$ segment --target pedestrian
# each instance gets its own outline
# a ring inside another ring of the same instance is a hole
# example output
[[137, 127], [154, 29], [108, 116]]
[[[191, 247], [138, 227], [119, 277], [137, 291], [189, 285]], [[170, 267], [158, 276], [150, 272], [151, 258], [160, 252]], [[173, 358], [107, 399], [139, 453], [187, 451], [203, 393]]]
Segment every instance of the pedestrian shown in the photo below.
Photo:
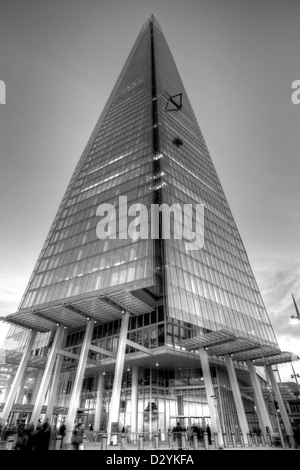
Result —
[[41, 435], [42, 437], [41, 430], [41, 421], [39, 420], [37, 424], [36, 429], [33, 431], [32, 436], [33, 450], [37, 450], [37, 451], [41, 450]]
[[49, 419], [46, 417], [44, 422], [41, 427], [40, 433], [40, 450], [44, 451], [49, 449], [49, 445], [51, 431], [51, 428], [49, 423]]
[[59, 434], [61, 437], [61, 442], [60, 449], [62, 449], [63, 443], [64, 438], [66, 434], [66, 430], [65, 421], [62, 421], [62, 423], [59, 429]]
[[193, 429], [190, 425], [190, 427], [187, 427], [187, 439], [190, 443], [190, 446], [192, 446], [193, 438]]
[[206, 430], [208, 437], [208, 442], [210, 446], [212, 444], [211, 437], [211, 431], [209, 425], [207, 425]]
[[29, 423], [28, 423], [24, 431], [27, 434], [28, 438], [25, 446], [25, 450], [33, 450], [33, 446], [34, 426], [33, 422]]
[[15, 447], [15, 450], [26, 450], [27, 443], [28, 441], [28, 437], [27, 430], [23, 429], [23, 430], [18, 431], [18, 435]]
[[75, 426], [72, 433], [72, 443], [75, 451], [76, 450], [84, 450], [84, 428], [82, 423], [81, 420], [80, 420], [76, 426], [75, 424]]
[[178, 449], [182, 449], [182, 443], [181, 434], [183, 430], [183, 429], [178, 421], [177, 424], [174, 430], [174, 436], [176, 437], [178, 445]]
[[14, 449], [17, 450], [24, 450], [24, 446], [26, 438], [24, 435], [24, 429], [25, 425], [24, 425], [23, 421], [17, 420], [16, 424], [17, 428], [17, 436]]

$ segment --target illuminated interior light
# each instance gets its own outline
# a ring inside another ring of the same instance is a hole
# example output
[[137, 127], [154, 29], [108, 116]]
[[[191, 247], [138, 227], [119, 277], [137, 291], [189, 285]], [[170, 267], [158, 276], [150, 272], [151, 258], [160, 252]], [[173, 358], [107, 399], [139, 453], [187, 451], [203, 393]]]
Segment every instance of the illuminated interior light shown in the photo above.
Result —
[[158, 179], [164, 176], [165, 174], [165, 172], [161, 171], [163, 172], [158, 173], [160, 174], [155, 175], [152, 177], [154, 181], [155, 180]]
[[126, 262], [124, 261], [120, 261], [122, 262], [115, 263], [114, 266], [118, 266], [123, 264]]
[[89, 187], [83, 189], [78, 193], [81, 194], [100, 185], [109, 181], [127, 172], [128, 172], [128, 168], [121, 173], [118, 173], [107, 178], [101, 181], [89, 186]]
[[125, 154], [112, 160], [101, 166], [96, 168], [97, 169], [92, 170], [86, 174], [88, 175], [100, 170], [126, 157], [127, 156], [128, 156], [133, 152], [129, 152]]
[[165, 182], [163, 182], [159, 185], [157, 185], [152, 189], [156, 191], [157, 190], [163, 187], [168, 183]]

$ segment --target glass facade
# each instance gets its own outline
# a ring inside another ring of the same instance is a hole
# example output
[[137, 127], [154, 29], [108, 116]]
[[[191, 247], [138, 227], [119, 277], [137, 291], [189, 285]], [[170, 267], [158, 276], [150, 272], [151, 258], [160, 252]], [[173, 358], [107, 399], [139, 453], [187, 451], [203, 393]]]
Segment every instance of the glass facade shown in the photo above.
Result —
[[[176, 419], [178, 415], [183, 415], [187, 417], [185, 425], [188, 426], [195, 423], [203, 425], [209, 423], [209, 414], [204, 387], [200, 380], [201, 369], [192, 369], [181, 371], [159, 371], [155, 369], [145, 369], [139, 371], [138, 416], [138, 427], [137, 432], [149, 433], [169, 429], [176, 425]], [[123, 384], [121, 398], [120, 420], [119, 427], [126, 427], [126, 432], [130, 432], [131, 412], [131, 371], [126, 371], [123, 375]], [[109, 375], [105, 375], [105, 393], [104, 404], [101, 422], [101, 427], [106, 428], [108, 412], [109, 414], [112, 383], [112, 377]], [[88, 411], [86, 415], [93, 414], [93, 409], [90, 400], [91, 393], [87, 392], [82, 394], [82, 399], [81, 403], [82, 407]], [[93, 415], [89, 419], [93, 422]], [[193, 417], [192, 422], [188, 417]]]
[[[182, 239], [176, 239], [176, 227], [174, 227], [174, 237], [164, 241], [166, 270], [166, 295], [168, 315], [209, 330], [218, 330], [224, 328], [237, 334], [257, 338], [263, 343], [277, 344], [275, 336], [258, 288], [244, 247], [215, 169], [167, 43], [157, 23], [154, 28], [154, 34], [159, 131], [161, 180], [162, 188], [162, 200], [169, 205], [176, 204], [192, 204], [194, 208], [199, 204], [204, 204], [204, 248], [193, 251], [187, 251], [185, 245], [188, 240], [183, 234]], [[182, 93], [182, 106], [179, 110], [175, 107], [170, 111], [169, 98]], [[195, 210], [190, 219], [186, 217], [185, 225], [195, 226]], [[176, 138], [181, 140], [182, 145], [176, 145]]]
[[[165, 432], [175, 426], [180, 415], [185, 427], [196, 425], [203, 429], [210, 423], [210, 414], [208, 406], [201, 368], [194, 368], [179, 370], [159, 370], [155, 368], [139, 369], [138, 382], [138, 424], [136, 432], [151, 433], [161, 430]], [[224, 409], [223, 413], [222, 428], [225, 432], [233, 432], [239, 425], [231, 390], [227, 387], [219, 385], [224, 381], [223, 373], [212, 367], [211, 372], [216, 393], [221, 390], [220, 394]], [[92, 376], [84, 379], [79, 407], [82, 413], [86, 428], [94, 423], [97, 401], [97, 392], [98, 376]], [[131, 433], [131, 405], [132, 373], [129, 367], [123, 374], [120, 404], [119, 429], [125, 428], [127, 433]], [[107, 429], [108, 416], [110, 411], [114, 373], [106, 373], [104, 379], [103, 399], [101, 413], [100, 429]], [[73, 382], [70, 374], [66, 373], [62, 377], [59, 394], [59, 403], [61, 407], [69, 406]]]
[[120, 238], [119, 228], [124, 220], [118, 218], [115, 237], [104, 240], [99, 239], [97, 235], [97, 223], [101, 220], [97, 215], [97, 209], [100, 204], [109, 204], [115, 207], [117, 218], [119, 214], [119, 196], [127, 196], [128, 207], [134, 203], [150, 206], [151, 198], [152, 151], [151, 77], [150, 68], [150, 38], [147, 24], [142, 30], [126, 63], [114, 90], [87, 147], [75, 171], [58, 212], [56, 216], [21, 303], [20, 308], [30, 307], [95, 291], [106, 291], [120, 285], [129, 290], [139, 289], [153, 285], [152, 241], [145, 239], [134, 240], [129, 237]]

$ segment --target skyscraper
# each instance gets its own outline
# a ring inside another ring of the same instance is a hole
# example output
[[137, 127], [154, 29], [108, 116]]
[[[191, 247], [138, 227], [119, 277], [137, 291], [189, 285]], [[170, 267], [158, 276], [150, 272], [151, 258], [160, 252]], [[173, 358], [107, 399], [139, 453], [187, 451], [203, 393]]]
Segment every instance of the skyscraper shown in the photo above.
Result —
[[[56, 426], [65, 417], [69, 434], [79, 415], [96, 430], [107, 429], [109, 433], [126, 427], [133, 434], [172, 429], [179, 418], [183, 425], [203, 427], [209, 423], [223, 443], [223, 433], [239, 429], [246, 441], [249, 430], [259, 426], [263, 431], [273, 426], [260, 388], [265, 382], [264, 374], [255, 370], [254, 365], [265, 366], [276, 393], [278, 388], [270, 365], [292, 359], [291, 353], [281, 353], [240, 236], [215, 169], [166, 40], [153, 15], [143, 26], [73, 174], [34, 269], [17, 312], [7, 316], [12, 325], [6, 341], [5, 363], [19, 366], [11, 375], [13, 381], [5, 396], [1, 418], [13, 421], [25, 403], [28, 418], [35, 423], [46, 414]], [[278, 398], [286, 428], [290, 433], [290, 425], [282, 404]], [[31, 393], [24, 400], [24, 386], [29, 377]]]

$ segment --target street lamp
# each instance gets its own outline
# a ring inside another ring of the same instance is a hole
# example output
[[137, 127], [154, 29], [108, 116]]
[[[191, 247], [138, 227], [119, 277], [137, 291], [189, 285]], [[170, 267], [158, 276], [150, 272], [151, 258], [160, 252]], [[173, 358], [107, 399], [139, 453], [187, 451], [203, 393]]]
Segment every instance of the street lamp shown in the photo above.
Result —
[[290, 323], [292, 324], [296, 324], [300, 322], [300, 315], [299, 310], [294, 297], [293, 294], [291, 294], [293, 299], [294, 307], [295, 305], [296, 315], [292, 315], [290, 318]]

